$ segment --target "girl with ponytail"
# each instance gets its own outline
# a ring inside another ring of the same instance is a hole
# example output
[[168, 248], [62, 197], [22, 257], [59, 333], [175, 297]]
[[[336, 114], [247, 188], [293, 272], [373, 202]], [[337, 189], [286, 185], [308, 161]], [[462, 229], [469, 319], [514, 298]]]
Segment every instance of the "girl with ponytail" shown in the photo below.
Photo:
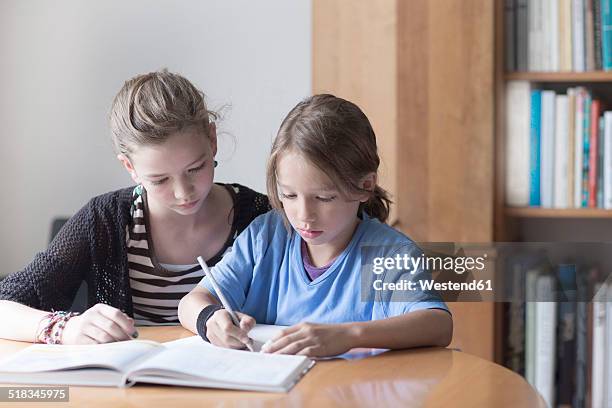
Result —
[[267, 169], [267, 189], [273, 211], [259, 217], [236, 239], [233, 249], [213, 268], [212, 273], [234, 309], [241, 310], [239, 327], [232, 324], [230, 315], [220, 305], [215, 291], [207, 277], [180, 302], [179, 317], [184, 326], [216, 345], [242, 349], [249, 341], [247, 334], [255, 322], [288, 326], [263, 348], [265, 352], [327, 356], [339, 354], [356, 347], [388, 348], [392, 349], [433, 345], [446, 346], [452, 337], [452, 319], [445, 304], [435, 292], [421, 289], [417, 281], [429, 279], [428, 272], [408, 262], [409, 258], [418, 259], [422, 253], [412, 240], [384, 223], [388, 218], [391, 201], [387, 192], [377, 184], [378, 157], [375, 134], [366, 116], [355, 104], [332, 95], [316, 95], [304, 100], [291, 110], [282, 123], [273, 145]]

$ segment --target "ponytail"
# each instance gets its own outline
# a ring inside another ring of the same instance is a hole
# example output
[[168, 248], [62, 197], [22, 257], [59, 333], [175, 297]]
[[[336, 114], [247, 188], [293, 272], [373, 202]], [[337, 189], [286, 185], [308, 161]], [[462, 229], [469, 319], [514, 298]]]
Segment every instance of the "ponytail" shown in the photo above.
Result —
[[369, 200], [362, 205], [362, 209], [372, 218], [377, 218], [380, 222], [385, 223], [389, 216], [390, 206], [392, 202], [389, 196], [389, 193], [377, 184]]

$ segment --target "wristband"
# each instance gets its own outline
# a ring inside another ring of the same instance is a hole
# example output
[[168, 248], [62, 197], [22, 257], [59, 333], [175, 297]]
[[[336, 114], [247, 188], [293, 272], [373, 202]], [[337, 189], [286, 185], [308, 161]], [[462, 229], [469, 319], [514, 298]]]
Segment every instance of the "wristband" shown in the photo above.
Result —
[[205, 307], [201, 310], [197, 318], [196, 324], [196, 328], [198, 333], [203, 340], [210, 343], [210, 342], [206, 335], [207, 328], [206, 327], [206, 323], [215, 312], [224, 308], [221, 306], [216, 304], [212, 304]]

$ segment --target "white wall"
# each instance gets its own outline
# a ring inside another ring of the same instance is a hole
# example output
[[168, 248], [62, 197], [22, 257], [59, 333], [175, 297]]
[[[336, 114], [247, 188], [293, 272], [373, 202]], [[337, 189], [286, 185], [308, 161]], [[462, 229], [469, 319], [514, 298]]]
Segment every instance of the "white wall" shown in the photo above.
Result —
[[22, 268], [47, 242], [52, 217], [72, 214], [92, 196], [132, 184], [112, 153], [107, 118], [112, 98], [125, 80], [137, 74], [165, 67], [186, 76], [209, 96], [209, 105], [213, 108], [230, 105], [219, 128], [230, 135], [221, 136], [222, 152], [216, 180], [241, 182], [260, 191], [265, 191], [264, 168], [271, 141], [283, 117], [294, 104], [311, 92], [311, 0], [250, 0], [214, 1], [112, 0], [98, 1], [66, 0], [50, 2], [45, 0], [1, 0], [0, 5], [0, 174], [1, 180], [0, 217], [0, 275]]

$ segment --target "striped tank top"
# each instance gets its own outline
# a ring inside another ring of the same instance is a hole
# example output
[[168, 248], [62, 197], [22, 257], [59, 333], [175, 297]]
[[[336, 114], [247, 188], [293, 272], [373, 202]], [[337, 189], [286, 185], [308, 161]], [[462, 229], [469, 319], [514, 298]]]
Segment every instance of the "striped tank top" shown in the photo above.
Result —
[[[139, 185], [133, 190], [133, 199], [131, 209], [132, 223], [126, 227], [126, 241], [130, 283], [133, 307], [133, 316], [137, 325], [178, 325], [178, 305], [181, 299], [200, 282], [204, 274], [199, 265], [169, 265], [156, 262], [149, 234], [149, 221], [147, 213], [146, 191]], [[266, 197], [247, 188], [236, 184], [225, 184], [224, 187], [231, 193], [234, 204], [234, 211], [231, 232], [222, 249], [206, 263], [213, 267], [231, 247], [237, 235], [258, 215], [264, 213], [269, 209]]]

